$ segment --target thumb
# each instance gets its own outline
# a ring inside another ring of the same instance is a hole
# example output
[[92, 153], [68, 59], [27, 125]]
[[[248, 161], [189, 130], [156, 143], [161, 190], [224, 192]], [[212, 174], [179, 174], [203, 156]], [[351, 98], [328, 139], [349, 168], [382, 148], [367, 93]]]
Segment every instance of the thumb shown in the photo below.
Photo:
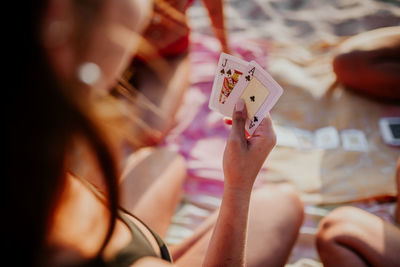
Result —
[[235, 138], [233, 139], [238, 139], [244, 141], [246, 141], [245, 130], [245, 123], [247, 115], [247, 112], [245, 106], [245, 102], [241, 99], [239, 99], [234, 108], [233, 114], [232, 117], [232, 127], [230, 137], [230, 139]]

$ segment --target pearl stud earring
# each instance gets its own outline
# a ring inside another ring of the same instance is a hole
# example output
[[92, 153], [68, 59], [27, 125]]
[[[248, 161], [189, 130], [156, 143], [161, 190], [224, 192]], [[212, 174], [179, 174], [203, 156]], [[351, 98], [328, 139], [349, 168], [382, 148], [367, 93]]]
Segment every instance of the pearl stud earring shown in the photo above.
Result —
[[98, 65], [92, 62], [85, 62], [79, 66], [77, 71], [78, 79], [82, 82], [86, 84], [91, 86], [98, 82], [101, 76], [101, 70]]

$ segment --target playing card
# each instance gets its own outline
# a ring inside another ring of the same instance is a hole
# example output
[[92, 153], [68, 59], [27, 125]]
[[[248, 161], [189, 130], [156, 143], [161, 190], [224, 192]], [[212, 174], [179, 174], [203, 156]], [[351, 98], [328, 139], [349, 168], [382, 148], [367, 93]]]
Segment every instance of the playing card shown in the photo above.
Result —
[[240, 97], [240, 98], [244, 100], [246, 108], [247, 108], [247, 114], [249, 118], [254, 118], [255, 115], [258, 110], [264, 102], [267, 97], [270, 93], [267, 89], [266, 91], [265, 88], [258, 79], [252, 79], [254, 80], [250, 81], [247, 87]]
[[276, 141], [276, 145], [278, 146], [291, 147], [297, 148], [298, 146], [298, 141], [292, 129], [292, 128], [279, 125], [273, 123], [273, 127], [277, 138]]
[[340, 143], [339, 136], [337, 129], [334, 127], [331, 126], [327, 127], [321, 128], [315, 131], [315, 143], [318, 148], [325, 149], [334, 149], [338, 147]]
[[293, 131], [297, 139], [298, 143], [298, 148], [301, 149], [307, 150], [308, 149], [313, 149], [315, 144], [314, 145], [315, 141], [314, 133], [313, 133], [310, 131], [297, 128], [294, 128]]
[[211, 96], [209, 102], [209, 108], [213, 110], [221, 113], [226, 116], [231, 116], [235, 104], [238, 98], [236, 98], [236, 101], [233, 101], [228, 105], [227, 101], [230, 97], [242, 75], [246, 69], [249, 63], [239, 58], [229, 55], [225, 53], [221, 53], [218, 64], [213, 84]]
[[223, 111], [229, 114], [226, 116], [232, 116], [233, 108], [239, 98], [241, 98], [245, 101], [248, 119], [246, 120], [245, 129], [251, 136], [262, 120], [276, 103], [283, 92], [283, 90], [275, 80], [259, 65], [255, 61], [251, 61], [247, 68], [245, 70], [242, 77], [236, 85], [235, 89], [231, 94], [227, 101], [227, 107], [233, 107], [229, 110], [225, 110]]
[[352, 129], [341, 130], [341, 136], [342, 144], [344, 149], [350, 151], [357, 151], [364, 152], [368, 151], [368, 143], [364, 133], [360, 130]]

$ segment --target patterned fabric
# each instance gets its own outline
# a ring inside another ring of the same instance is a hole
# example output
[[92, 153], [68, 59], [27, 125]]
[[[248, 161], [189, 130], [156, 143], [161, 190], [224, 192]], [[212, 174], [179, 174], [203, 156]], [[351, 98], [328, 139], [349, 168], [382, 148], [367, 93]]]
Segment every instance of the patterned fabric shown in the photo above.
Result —
[[[283, 95], [271, 113], [275, 126], [294, 127], [312, 131], [331, 124], [339, 130], [353, 128], [363, 130], [367, 137], [370, 152], [364, 153], [344, 151], [342, 147], [332, 150], [301, 150], [279, 145], [274, 149], [256, 181], [255, 188], [266, 182], [289, 181], [299, 189], [306, 204], [306, 214], [299, 238], [288, 263], [294, 264], [299, 261], [296, 266], [320, 266], [314, 244], [318, 222], [334, 208], [343, 205], [352, 205], [370, 212], [393, 224], [395, 203], [389, 201], [383, 202], [374, 199], [396, 195], [394, 175], [396, 159], [400, 154], [400, 150], [382, 144], [377, 125], [377, 119], [382, 116], [400, 116], [400, 107], [376, 103], [345, 91], [339, 84], [329, 97], [326, 93], [335, 80], [331, 67], [331, 59], [337, 45], [349, 36], [367, 30], [379, 27], [397, 25], [400, 20], [400, 7], [390, 1], [357, 0], [351, 1], [334, 0], [330, 1], [304, 0], [300, 1], [239, 1], [227, 2], [227, 25], [230, 32], [230, 44], [233, 54], [241, 56], [246, 60], [255, 60], [269, 71], [285, 90]], [[231, 127], [224, 125], [222, 116], [207, 109], [215, 69], [219, 54], [219, 45], [217, 40], [209, 36], [208, 18], [200, 15], [205, 13], [201, 4], [194, 4], [189, 11], [192, 29], [191, 40], [191, 55], [192, 69], [191, 84], [177, 118], [177, 125], [166, 139], [163, 145], [178, 150], [186, 159], [189, 173], [185, 186], [185, 197], [173, 220], [166, 242], [176, 243], [189, 236], [198, 225], [219, 206], [223, 187], [222, 159], [225, 143]]]

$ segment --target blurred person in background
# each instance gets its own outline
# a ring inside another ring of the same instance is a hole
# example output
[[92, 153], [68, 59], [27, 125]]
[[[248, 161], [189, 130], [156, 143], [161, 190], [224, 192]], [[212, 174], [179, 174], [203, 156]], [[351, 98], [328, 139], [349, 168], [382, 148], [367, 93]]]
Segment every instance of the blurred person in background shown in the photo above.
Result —
[[[387, 223], [380, 218], [361, 209], [353, 207], [341, 207], [334, 210], [323, 219], [320, 224], [317, 236], [317, 247], [320, 258], [324, 266], [377, 266], [394, 267], [399, 266], [400, 260], [400, 230], [397, 226]], [[396, 219], [398, 225], [400, 221], [400, 156], [397, 162], [396, 178], [397, 186], [397, 200]]]
[[400, 101], [400, 26], [395, 26], [391, 27], [385, 27], [361, 33], [351, 37], [343, 42], [339, 47], [336, 55], [333, 61], [333, 69], [339, 82], [351, 90], [374, 100], [383, 101], [396, 102]]
[[[168, 266], [173, 262], [179, 266], [244, 266], [284, 266], [293, 246], [303, 219], [303, 206], [295, 190], [287, 185], [268, 185], [252, 193], [253, 183], [264, 161], [275, 144], [275, 137], [270, 117], [265, 118], [251, 138], [245, 138], [244, 124], [246, 116], [243, 102], [239, 102], [234, 113], [231, 133], [227, 142], [223, 162], [225, 184], [222, 203], [218, 212], [207, 220], [195, 234], [169, 250], [162, 239], [177, 205], [186, 173], [184, 161], [180, 155], [170, 152], [167, 171], [158, 173], [157, 186], [149, 188], [139, 200], [135, 195], [147, 177], [136, 177], [129, 169], [130, 165], [123, 162], [119, 149], [121, 139], [135, 141], [129, 130], [130, 120], [136, 121], [142, 118], [132, 116], [119, 99], [110, 94], [138, 48], [142, 33], [151, 18], [152, 2], [147, 0], [37, 0], [25, 4], [28, 16], [21, 16], [16, 26], [18, 34], [24, 38], [22, 51], [16, 45], [10, 53], [23, 53], [24, 61], [15, 74], [19, 77], [8, 90], [6, 125], [6, 154], [4, 194], [5, 212], [4, 243], [7, 247], [5, 258], [14, 265], [29, 266]], [[155, 166], [146, 170], [149, 174], [160, 169]], [[19, 3], [11, 3], [16, 11]]]
[[[191, 69], [189, 56], [190, 52], [190, 36], [191, 30], [187, 14], [189, 7], [196, 1], [192, 0], [155, 0], [149, 25], [145, 29], [137, 52], [121, 78], [125, 88], [116, 87], [117, 94], [131, 100], [136, 104], [132, 111], [143, 119], [133, 133], [136, 137], [136, 148], [157, 145], [162, 141], [174, 124], [175, 115], [182, 103], [184, 94], [190, 85]], [[227, 37], [224, 20], [224, 5], [222, 0], [197, 0], [203, 3], [208, 13], [213, 32], [220, 44], [222, 52], [229, 52]]]

